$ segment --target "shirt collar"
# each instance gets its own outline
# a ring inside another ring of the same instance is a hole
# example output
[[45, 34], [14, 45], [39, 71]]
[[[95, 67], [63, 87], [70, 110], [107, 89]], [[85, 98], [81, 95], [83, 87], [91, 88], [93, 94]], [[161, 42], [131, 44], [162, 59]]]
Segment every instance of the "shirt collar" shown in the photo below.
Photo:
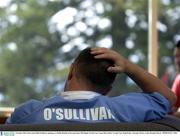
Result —
[[72, 100], [76, 100], [79, 99], [77, 100], [84, 99], [88, 99], [86, 100], [91, 99], [93, 98], [101, 95], [101, 94], [91, 91], [67, 91], [65, 92], [61, 92], [60, 95], [61, 96], [65, 99]]

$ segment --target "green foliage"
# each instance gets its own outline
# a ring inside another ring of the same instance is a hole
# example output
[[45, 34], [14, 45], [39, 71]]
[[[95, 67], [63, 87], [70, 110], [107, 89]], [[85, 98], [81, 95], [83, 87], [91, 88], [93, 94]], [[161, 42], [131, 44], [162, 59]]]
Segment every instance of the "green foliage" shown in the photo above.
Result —
[[[55, 85], [59, 82], [56, 81], [61, 81], [61, 76], [54, 80], [52, 84], [49, 80], [51, 74], [48, 74], [51, 67], [55, 67], [54, 60], [58, 52], [60, 42], [56, 34], [50, 34], [48, 28], [48, 21], [53, 14], [56, 13], [60, 6], [56, 2], [52, 3], [48, 3], [48, 0], [45, 6], [38, 2], [40, 1], [32, 0], [28, 1], [12, 1], [11, 5], [16, 4], [17, 8], [15, 12], [11, 13], [7, 16], [2, 18], [2, 22], [4, 21], [8, 25], [4, 28], [2, 28], [1, 35], [0, 43], [1, 47], [0, 60], [0, 83], [1, 92], [4, 98], [2, 102], [9, 106], [18, 104], [29, 99], [41, 99], [56, 93], [54, 88], [51, 84]], [[12, 23], [9, 19], [12, 13], [14, 15], [18, 18], [17, 22]], [[42, 81], [43, 86], [39, 87], [37, 80], [38, 81]], [[11, 49], [11, 46], [15, 46], [15, 49]], [[49, 86], [45, 85], [49, 84]]]

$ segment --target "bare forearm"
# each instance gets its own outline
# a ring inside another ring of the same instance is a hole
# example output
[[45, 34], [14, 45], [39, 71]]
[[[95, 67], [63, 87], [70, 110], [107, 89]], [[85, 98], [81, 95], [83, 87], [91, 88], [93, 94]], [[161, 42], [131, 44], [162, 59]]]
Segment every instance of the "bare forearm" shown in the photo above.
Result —
[[172, 115], [176, 117], [180, 118], [180, 112], [174, 112]]
[[135, 64], [132, 63], [128, 61], [126, 61], [126, 71], [125, 73], [133, 80], [138, 84], [143, 91], [149, 93], [153, 92], [157, 92], [164, 96], [165, 97], [170, 101], [171, 105], [173, 105], [176, 100], [176, 98], [174, 94], [172, 92], [161, 80], [157, 78], [153, 75], [147, 72], [143, 69]]

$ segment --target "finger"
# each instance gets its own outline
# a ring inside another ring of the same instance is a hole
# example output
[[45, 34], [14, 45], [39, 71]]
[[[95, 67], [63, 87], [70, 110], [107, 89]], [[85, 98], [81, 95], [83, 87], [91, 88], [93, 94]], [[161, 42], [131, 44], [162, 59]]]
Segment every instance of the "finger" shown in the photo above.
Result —
[[95, 51], [91, 51], [91, 54], [95, 55], [96, 54], [101, 54], [105, 52], [101, 50], [93, 50]]
[[95, 47], [90, 49], [93, 51], [96, 50], [107, 50], [107, 48], [101, 47]]
[[91, 48], [91, 54], [93, 54], [104, 53], [108, 51], [106, 48]]
[[123, 69], [120, 67], [110, 67], [106, 70], [109, 72], [115, 73], [119, 73], [123, 72]]
[[104, 54], [99, 54], [94, 56], [94, 58], [99, 59], [112, 59], [111, 55], [107, 53], [102, 53]]

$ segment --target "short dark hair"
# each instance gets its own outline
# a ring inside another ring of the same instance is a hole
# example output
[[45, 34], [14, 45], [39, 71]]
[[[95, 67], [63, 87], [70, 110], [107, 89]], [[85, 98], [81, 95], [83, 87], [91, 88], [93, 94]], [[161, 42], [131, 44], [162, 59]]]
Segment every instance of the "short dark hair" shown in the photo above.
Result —
[[110, 89], [112, 84], [115, 79], [116, 75], [115, 73], [111, 73], [107, 71], [107, 68], [114, 65], [113, 61], [105, 59], [96, 59], [93, 57], [95, 56], [90, 53], [91, 51], [91, 49], [89, 48], [85, 48], [87, 49], [82, 50], [78, 56], [75, 60], [75, 64], [77, 68], [77, 72], [76, 70], [77, 75], [82, 77], [92, 85], [96, 91], [102, 91], [98, 93], [106, 93], [108, 92], [103, 92], [104, 89]]
[[180, 48], [180, 40], [176, 43], [176, 47], [179, 48]]

